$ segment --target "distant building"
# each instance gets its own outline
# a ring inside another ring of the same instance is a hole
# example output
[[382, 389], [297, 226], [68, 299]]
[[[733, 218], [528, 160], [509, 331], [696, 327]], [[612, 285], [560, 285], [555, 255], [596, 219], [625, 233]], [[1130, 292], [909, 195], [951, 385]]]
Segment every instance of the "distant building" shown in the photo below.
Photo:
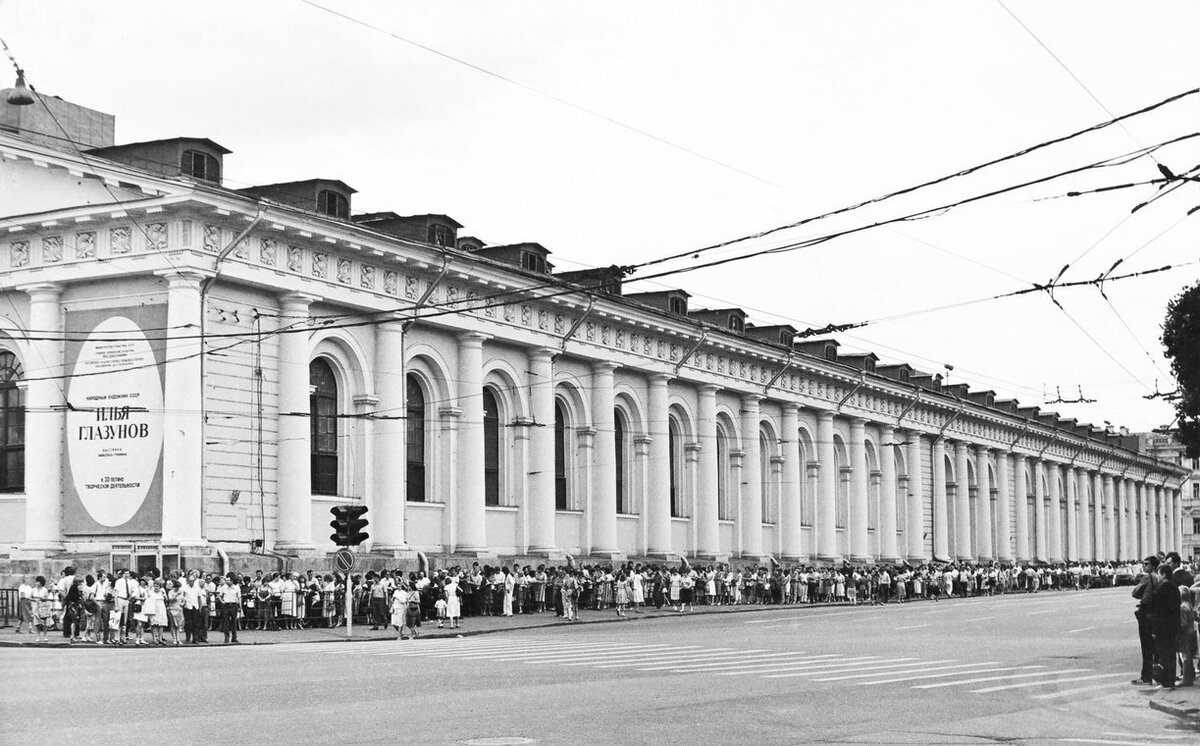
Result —
[[302, 564], [329, 563], [331, 506], [368, 505], [369, 555], [382, 563], [423, 553], [452, 562], [468, 557], [692, 557], [762, 561], [768, 556], [815, 562], [1110, 560], [1178, 546], [1180, 484], [1189, 471], [1145, 453], [1117, 434], [980, 391], [869, 353], [840, 352], [837, 340], [808, 340], [792, 326], [753, 325], [741, 308], [697, 309], [684, 289], [625, 294], [621, 266], [556, 274], [550, 249], [532, 240], [493, 245], [459, 232], [463, 225], [444, 214], [354, 213], [354, 189], [332, 174], [238, 189], [224, 186], [226, 147], [199, 135], [117, 145], [112, 117], [56, 99], [50, 106], [70, 137], [47, 137], [37, 114], [0, 109], [0, 549], [13, 562], [97, 561], [161, 567], [256, 563], [267, 551], [298, 558]]
[[1182, 556], [1200, 559], [1200, 459], [1186, 458], [1184, 454], [1185, 448], [1177, 439], [1178, 431], [1163, 429], [1137, 435], [1139, 451], [1158, 461], [1164, 461], [1187, 469], [1189, 474], [1180, 487], [1181, 503], [1181, 543], [1178, 550]]

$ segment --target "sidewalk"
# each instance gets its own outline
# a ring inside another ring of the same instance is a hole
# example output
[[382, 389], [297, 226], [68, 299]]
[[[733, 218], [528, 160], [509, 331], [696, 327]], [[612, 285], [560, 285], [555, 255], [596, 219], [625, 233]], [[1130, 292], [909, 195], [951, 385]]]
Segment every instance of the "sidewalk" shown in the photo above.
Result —
[[[438, 628], [435, 620], [424, 622], [419, 629], [420, 639], [449, 638], [554, 627], [568, 627], [580, 624], [621, 623], [701, 615], [733, 614], [771, 611], [850, 607], [849, 603], [825, 603], [821, 604], [775, 605], [701, 606], [682, 614], [666, 609], [645, 608], [640, 614], [629, 611], [618, 617], [614, 610], [601, 611], [583, 610], [579, 612], [579, 622], [569, 622], [550, 612], [530, 614], [515, 614], [511, 617], [493, 616], [480, 616], [463, 618], [459, 629]], [[345, 627], [269, 631], [239, 630], [239, 642], [244, 645], [260, 645], [395, 640], [396, 634], [392, 628], [372, 632], [370, 625], [355, 623], [352, 637], [347, 636]], [[93, 649], [104, 647], [91, 643], [68, 643], [57, 630], [49, 633], [50, 643], [35, 644], [31, 634], [15, 634], [12, 627], [0, 630], [0, 647], [43, 647], [65, 649]], [[215, 630], [209, 632], [209, 646], [224, 644], [222, 632]]]

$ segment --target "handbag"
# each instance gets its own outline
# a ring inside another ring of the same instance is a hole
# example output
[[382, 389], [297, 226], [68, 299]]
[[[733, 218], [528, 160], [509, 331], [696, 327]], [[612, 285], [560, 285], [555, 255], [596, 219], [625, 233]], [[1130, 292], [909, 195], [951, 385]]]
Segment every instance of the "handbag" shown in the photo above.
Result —
[[131, 613], [136, 614], [141, 613], [143, 605], [142, 600], [136, 599], [130, 602], [130, 609]]

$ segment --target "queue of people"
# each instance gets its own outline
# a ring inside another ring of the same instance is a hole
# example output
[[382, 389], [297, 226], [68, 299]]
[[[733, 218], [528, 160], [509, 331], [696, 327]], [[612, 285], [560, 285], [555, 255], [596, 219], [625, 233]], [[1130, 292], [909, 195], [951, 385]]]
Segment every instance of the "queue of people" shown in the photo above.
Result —
[[1196, 576], [1197, 563], [1184, 563], [1177, 552], [1169, 552], [1162, 556], [1148, 556], [1142, 561], [1143, 572], [1131, 594], [1136, 601], [1135, 614], [1141, 651], [1141, 669], [1139, 677], [1131, 682], [1139, 686], [1157, 686], [1168, 691], [1178, 686], [1191, 687], [1195, 683], [1198, 634], [1195, 601], [1200, 598], [1200, 578]]
[[1074, 590], [1115, 585], [1137, 577], [1133, 563], [1068, 563], [1048, 564], [966, 563], [819, 567], [808, 565], [737, 566], [725, 563], [694, 567], [684, 560], [678, 565], [632, 563], [576, 566], [531, 565], [453, 567], [432, 572], [372, 571], [351, 577], [339, 573], [293, 572], [246, 575], [152, 570], [139, 577], [127, 570], [80, 575], [70, 566], [52, 584], [42, 576], [20, 583], [17, 632], [27, 631], [45, 642], [52, 631], [72, 642], [121, 645], [187, 645], [208, 643], [208, 632], [221, 632], [225, 642], [236, 643], [240, 629], [266, 631], [343, 625], [347, 588], [354, 615], [375, 630], [393, 628], [399, 637], [415, 638], [422, 623], [436, 621], [438, 627], [459, 628], [464, 617], [551, 613], [574, 622], [580, 609], [637, 615], [649, 607], [684, 613], [701, 606], [904, 603], [908, 601], [1011, 593]]

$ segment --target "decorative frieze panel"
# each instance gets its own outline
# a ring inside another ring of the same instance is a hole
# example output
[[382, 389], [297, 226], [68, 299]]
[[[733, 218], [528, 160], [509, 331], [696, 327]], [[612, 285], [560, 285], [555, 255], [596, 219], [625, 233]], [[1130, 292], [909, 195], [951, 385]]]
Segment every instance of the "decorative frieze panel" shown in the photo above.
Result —
[[44, 263], [56, 263], [62, 261], [62, 255], [63, 245], [61, 236], [50, 236], [42, 239], [42, 258]]
[[222, 243], [221, 239], [222, 231], [219, 226], [211, 225], [205, 225], [203, 235], [203, 250], [215, 254], [220, 252]]
[[168, 247], [168, 241], [167, 224], [163, 222], [155, 222], [146, 225], [147, 250], [158, 252], [165, 251]]
[[110, 253], [114, 255], [122, 255], [130, 253], [131, 249], [131, 227], [115, 227], [110, 229]]
[[76, 233], [75, 250], [75, 259], [85, 259], [94, 258], [96, 254], [96, 234], [93, 230]]
[[336, 266], [336, 277], [337, 281], [343, 284], [351, 284], [352, 264], [351, 260], [344, 258], [338, 258]]
[[10, 246], [10, 266], [14, 268], [19, 268], [29, 265], [29, 241], [13, 241]]
[[361, 265], [360, 270], [360, 285], [363, 289], [370, 290], [375, 290], [375, 267], [368, 265]]
[[277, 261], [278, 245], [274, 239], [270, 238], [262, 238], [260, 241], [260, 259], [261, 263], [267, 266], [275, 266]]
[[288, 246], [287, 251], [287, 270], [297, 273], [302, 273], [304, 264], [304, 252], [302, 248], [295, 246]]
[[328, 255], [320, 252], [313, 252], [312, 257], [312, 263], [311, 272], [313, 277], [320, 279], [326, 279], [328, 274]]

